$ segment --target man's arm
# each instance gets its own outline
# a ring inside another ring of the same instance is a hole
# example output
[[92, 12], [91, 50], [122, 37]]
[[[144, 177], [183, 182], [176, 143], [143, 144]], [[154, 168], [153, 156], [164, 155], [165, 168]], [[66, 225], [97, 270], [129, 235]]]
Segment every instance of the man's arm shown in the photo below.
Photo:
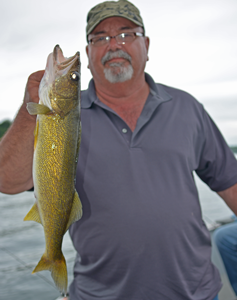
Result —
[[39, 84], [45, 71], [38, 71], [38, 72], [31, 74], [28, 79], [25, 92], [24, 101], [18, 112], [18, 113], [13, 123], [0, 142], [0, 192], [11, 194], [22, 192], [33, 187], [32, 172], [33, 153], [34, 137], [34, 130], [36, 123], [36, 116], [31, 116], [26, 109], [27, 102], [34, 102], [38, 103], [39, 100], [38, 93]]
[[233, 212], [237, 215], [237, 182], [236, 184], [227, 189], [223, 191], [218, 192], [219, 196], [223, 199]]

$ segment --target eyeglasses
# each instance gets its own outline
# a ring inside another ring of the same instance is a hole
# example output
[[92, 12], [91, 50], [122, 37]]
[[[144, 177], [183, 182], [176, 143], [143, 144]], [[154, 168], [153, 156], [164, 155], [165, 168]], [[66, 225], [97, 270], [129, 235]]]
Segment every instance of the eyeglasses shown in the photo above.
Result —
[[91, 38], [88, 42], [95, 46], [102, 46], [108, 44], [111, 39], [114, 38], [115, 38], [117, 43], [119, 44], [123, 44], [130, 43], [137, 37], [141, 37], [145, 35], [144, 34], [139, 32], [127, 32], [125, 33], [121, 33], [115, 36], [98, 36]]

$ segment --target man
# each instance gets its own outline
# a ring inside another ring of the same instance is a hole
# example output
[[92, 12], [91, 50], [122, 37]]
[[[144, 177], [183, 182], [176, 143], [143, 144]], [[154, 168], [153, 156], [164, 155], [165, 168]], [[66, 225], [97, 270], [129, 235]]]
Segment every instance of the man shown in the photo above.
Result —
[[219, 227], [214, 233], [213, 237], [220, 254], [223, 262], [230, 282], [234, 292], [237, 297], [237, 226], [236, 217], [233, 217], [234, 220], [235, 218], [235, 222]]
[[[121, 0], [117, 2], [104, 2], [92, 8], [88, 15], [87, 33], [88, 45], [86, 49], [93, 79], [90, 83], [88, 90], [82, 92], [82, 136], [77, 173], [76, 187], [83, 205], [83, 218], [71, 226], [70, 232], [77, 254], [74, 271], [74, 278], [69, 291], [70, 300], [93, 300], [97, 299], [110, 300], [216, 300], [221, 284], [218, 271], [211, 262], [211, 246], [209, 233], [202, 220], [198, 195], [192, 174], [193, 170], [215, 191], [223, 198], [233, 211], [237, 214], [237, 162], [214, 124], [201, 105], [190, 95], [182, 91], [156, 83], [144, 70], [148, 56], [149, 40], [144, 33], [145, 28], [138, 9], [127, 1]], [[39, 100], [37, 95], [39, 82], [43, 75], [43, 70], [30, 75], [26, 88], [24, 102], [12, 126], [2, 141], [0, 151], [0, 190], [5, 193], [16, 193], [30, 189], [33, 185], [31, 172], [33, 151], [33, 132], [36, 120], [26, 112], [26, 102]]]

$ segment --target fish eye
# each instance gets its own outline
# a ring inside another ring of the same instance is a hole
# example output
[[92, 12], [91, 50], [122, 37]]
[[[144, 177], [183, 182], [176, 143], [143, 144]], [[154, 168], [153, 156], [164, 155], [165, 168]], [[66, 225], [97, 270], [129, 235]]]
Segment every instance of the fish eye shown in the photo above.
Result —
[[74, 71], [74, 73], [73, 71], [70, 75], [70, 78], [74, 81], [78, 81], [80, 77], [79, 73]]

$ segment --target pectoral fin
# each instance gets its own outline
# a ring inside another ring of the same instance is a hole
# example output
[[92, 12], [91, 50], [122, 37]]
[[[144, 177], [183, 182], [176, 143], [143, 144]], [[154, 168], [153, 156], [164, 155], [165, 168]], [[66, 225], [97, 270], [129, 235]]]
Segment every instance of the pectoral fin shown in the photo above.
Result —
[[35, 102], [30, 102], [28, 103], [27, 104], [27, 109], [29, 113], [29, 114], [33, 115], [42, 114], [47, 114], [51, 112], [50, 108], [42, 104], [34, 103]]
[[41, 221], [39, 212], [37, 204], [35, 203], [32, 207], [31, 209], [27, 214], [24, 219], [24, 221], [34, 221], [39, 223], [42, 224]]
[[72, 208], [69, 220], [67, 226], [65, 233], [67, 231], [71, 224], [79, 220], [82, 216], [82, 205], [77, 192], [75, 190], [74, 196]]

